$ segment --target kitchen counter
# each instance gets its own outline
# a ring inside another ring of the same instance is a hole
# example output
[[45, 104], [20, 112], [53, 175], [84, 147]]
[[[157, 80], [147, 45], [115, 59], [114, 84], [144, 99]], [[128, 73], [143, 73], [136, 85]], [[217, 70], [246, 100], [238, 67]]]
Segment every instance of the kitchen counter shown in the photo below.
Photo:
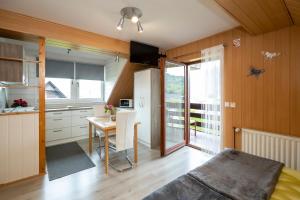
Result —
[[19, 107], [15, 108], [8, 108], [4, 109], [1, 113], [0, 111], [0, 116], [9, 115], [13, 115], [28, 114], [38, 113], [39, 111], [35, 109], [33, 108], [35, 107]]
[[46, 112], [51, 112], [62, 111], [66, 111], [79, 110], [83, 110], [94, 109], [91, 107], [64, 107], [62, 108], [52, 108], [46, 109]]
[[28, 114], [39, 113], [39, 111], [37, 110], [35, 111], [31, 111], [17, 112], [0, 112], [0, 116], [13, 115]]
[[[39, 113], [39, 110], [36, 110], [32, 108], [28, 108], [24, 107], [26, 108], [21, 108], [13, 110], [14, 109], [7, 110], [3, 112], [0, 112], [0, 116], [11, 115], [28, 114]], [[62, 108], [56, 108], [46, 109], [46, 112], [51, 112], [64, 111], [81, 110], [85, 110], [94, 109], [91, 107], [73, 107], [69, 108], [66, 107]]]

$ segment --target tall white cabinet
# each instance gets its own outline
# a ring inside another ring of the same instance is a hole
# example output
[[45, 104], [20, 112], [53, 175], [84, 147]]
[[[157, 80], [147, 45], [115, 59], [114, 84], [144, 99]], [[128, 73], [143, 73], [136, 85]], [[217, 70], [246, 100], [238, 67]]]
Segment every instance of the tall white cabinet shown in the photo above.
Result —
[[135, 72], [134, 77], [134, 108], [137, 112], [137, 120], [141, 122], [138, 129], [138, 138], [139, 142], [151, 148], [159, 148], [160, 144], [160, 69], [151, 68], [141, 71]]

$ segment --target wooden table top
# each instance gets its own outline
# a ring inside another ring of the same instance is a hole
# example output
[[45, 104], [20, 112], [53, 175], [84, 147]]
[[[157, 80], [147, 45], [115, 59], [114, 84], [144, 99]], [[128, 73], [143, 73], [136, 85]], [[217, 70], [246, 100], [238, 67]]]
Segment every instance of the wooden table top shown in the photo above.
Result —
[[106, 117], [87, 117], [86, 119], [91, 123], [99, 128], [104, 130], [115, 129], [116, 127], [116, 123], [115, 121], [111, 121], [110, 118]]
[[[111, 121], [110, 118], [106, 117], [87, 117], [86, 119], [95, 126], [103, 130], [111, 130], [116, 128], [116, 121]], [[140, 123], [140, 122], [136, 122], [135, 125], [141, 124]]]

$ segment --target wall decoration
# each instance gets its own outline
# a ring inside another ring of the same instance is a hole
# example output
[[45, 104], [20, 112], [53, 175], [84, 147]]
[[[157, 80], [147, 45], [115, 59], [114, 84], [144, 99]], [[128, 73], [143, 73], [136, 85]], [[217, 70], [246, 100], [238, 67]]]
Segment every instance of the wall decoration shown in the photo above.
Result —
[[249, 76], [256, 76], [254, 77], [259, 78], [259, 76], [265, 72], [265, 69], [260, 69], [253, 66], [252, 65], [249, 69], [248, 77]]
[[240, 38], [237, 38], [233, 40], [233, 46], [237, 48], [240, 47], [241, 43]]
[[276, 57], [280, 56], [280, 53], [279, 52], [275, 52], [261, 51], [262, 55], [263, 55], [265, 60], [271, 60]]

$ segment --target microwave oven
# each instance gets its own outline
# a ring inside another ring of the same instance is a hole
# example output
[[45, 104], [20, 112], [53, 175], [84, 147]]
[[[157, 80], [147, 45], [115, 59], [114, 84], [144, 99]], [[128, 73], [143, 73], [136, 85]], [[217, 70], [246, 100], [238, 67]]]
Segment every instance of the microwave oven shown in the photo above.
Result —
[[131, 99], [120, 99], [120, 104], [118, 105], [122, 108], [132, 108], [133, 106], [133, 100]]

